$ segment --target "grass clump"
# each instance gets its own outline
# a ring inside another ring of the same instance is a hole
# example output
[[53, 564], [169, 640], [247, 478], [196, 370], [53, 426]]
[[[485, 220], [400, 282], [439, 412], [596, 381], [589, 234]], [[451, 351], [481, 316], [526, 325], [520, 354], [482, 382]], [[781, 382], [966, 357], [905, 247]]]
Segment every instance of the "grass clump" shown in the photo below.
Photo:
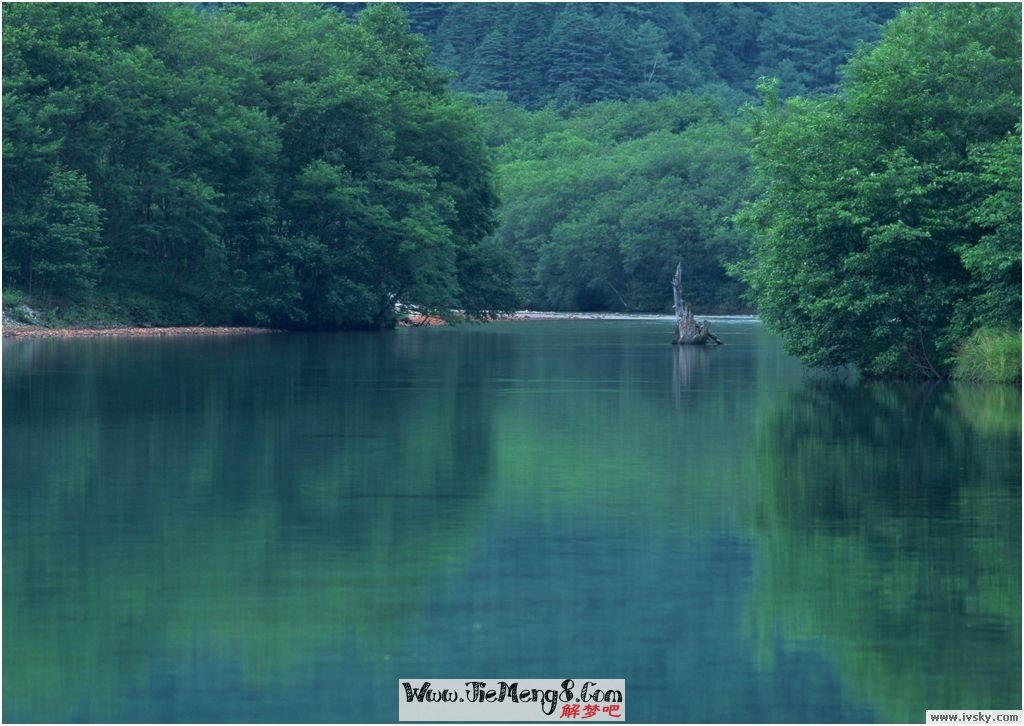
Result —
[[960, 348], [954, 361], [953, 378], [960, 380], [994, 382], [1021, 382], [1022, 344], [1020, 331], [996, 328], [982, 328], [975, 332]]

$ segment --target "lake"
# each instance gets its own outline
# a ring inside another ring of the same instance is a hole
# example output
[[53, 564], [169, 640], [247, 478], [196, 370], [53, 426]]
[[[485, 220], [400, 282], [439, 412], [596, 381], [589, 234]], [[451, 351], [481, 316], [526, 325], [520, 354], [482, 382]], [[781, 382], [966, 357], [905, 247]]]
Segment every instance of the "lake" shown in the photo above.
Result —
[[667, 320], [517, 322], [368, 334], [295, 334], [224, 338], [17, 340], [3, 344], [3, 716], [5, 721], [394, 721], [398, 678], [625, 678], [630, 722], [923, 721], [925, 709], [1021, 709], [1021, 395], [1018, 387], [858, 382], [806, 372], [755, 320], [715, 320], [724, 348], [674, 348]]

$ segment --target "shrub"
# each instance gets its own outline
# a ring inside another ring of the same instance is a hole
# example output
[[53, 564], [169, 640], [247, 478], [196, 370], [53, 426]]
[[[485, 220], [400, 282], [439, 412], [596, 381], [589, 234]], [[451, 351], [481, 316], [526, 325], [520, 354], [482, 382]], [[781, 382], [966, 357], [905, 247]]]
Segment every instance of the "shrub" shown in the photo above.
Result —
[[2, 291], [2, 307], [6, 310], [10, 310], [25, 302], [25, 295], [21, 290], [7, 288]]

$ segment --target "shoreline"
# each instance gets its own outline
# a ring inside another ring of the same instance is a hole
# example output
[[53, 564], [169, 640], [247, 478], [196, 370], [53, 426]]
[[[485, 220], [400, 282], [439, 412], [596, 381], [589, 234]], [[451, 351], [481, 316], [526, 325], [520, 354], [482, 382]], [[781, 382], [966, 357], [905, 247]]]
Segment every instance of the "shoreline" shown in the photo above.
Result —
[[[289, 332], [283, 329], [246, 326], [176, 326], [154, 327], [129, 326], [93, 327], [75, 328], [71, 327], [49, 328], [41, 326], [5, 323], [2, 328], [2, 339], [37, 338], [165, 337], [200, 336], [255, 335]], [[674, 321], [673, 315], [647, 314], [576, 312], [578, 313], [522, 310], [512, 314], [492, 317], [482, 322], [506, 322], [627, 320], [644, 321]], [[447, 326], [446, 322], [435, 316], [411, 316], [399, 322], [398, 327], [428, 327]], [[746, 319], [756, 318], [756, 315], [745, 314], [702, 315], [710, 320]]]
[[93, 328], [49, 328], [38, 326], [19, 326], [15, 327], [4, 325], [2, 332], [2, 339], [31, 338], [87, 338], [110, 337], [147, 337], [247, 335], [277, 333], [284, 331], [271, 328], [219, 326], [144, 327], [124, 326]]

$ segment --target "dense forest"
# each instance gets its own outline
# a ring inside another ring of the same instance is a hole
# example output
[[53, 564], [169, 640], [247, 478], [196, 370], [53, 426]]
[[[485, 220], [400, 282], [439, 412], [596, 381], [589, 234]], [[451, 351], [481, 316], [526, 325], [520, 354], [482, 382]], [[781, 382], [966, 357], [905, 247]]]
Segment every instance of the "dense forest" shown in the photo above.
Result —
[[756, 310], [806, 362], [825, 367], [850, 363], [877, 375], [947, 375], [970, 351], [1020, 349], [1020, 7], [1016, 5], [782, 4], [588, 4], [226, 5], [10, 5], [4, 16], [4, 302], [28, 299], [57, 320], [126, 320], [156, 323], [249, 323], [295, 328], [389, 327], [405, 305], [437, 313], [500, 311], [522, 306], [566, 310], [665, 311], [672, 268], [682, 260], [684, 290], [700, 312]]
[[[513, 251], [520, 267], [519, 294], [528, 307], [559, 310], [665, 311], [672, 302], [666, 285], [678, 260], [684, 263], [684, 290], [702, 312], [731, 312], [752, 309], [743, 284], [725, 271], [750, 249], [750, 233], [733, 225], [733, 216], [752, 195], [748, 142], [740, 109], [759, 102], [757, 79], [766, 76], [778, 79], [781, 94], [835, 92], [841, 66], [861, 44], [879, 39], [884, 22], [900, 11], [898, 4], [754, 4], [678, 3], [481, 4], [405, 3], [412, 29], [428, 38], [435, 66], [449, 70], [453, 87], [469, 94], [482, 111], [498, 163], [499, 211], [495, 237], [504, 249]], [[355, 14], [360, 5], [337, 6]]]
[[431, 45], [434, 64], [454, 72], [453, 87], [483, 97], [501, 96], [514, 103], [534, 109], [552, 103], [563, 106], [606, 100], [651, 100], [680, 91], [711, 93], [728, 99], [735, 105], [749, 99], [762, 75], [780, 79], [786, 94], [831, 91], [838, 80], [838, 69], [862, 42], [878, 40], [882, 25], [899, 11], [899, 3], [808, 4], [804, 3], [587, 3], [499, 4], [405, 3], [413, 30], [424, 35]]
[[153, 4], [16, 4], [4, 8], [4, 278], [16, 290], [64, 309], [85, 305], [90, 314], [161, 323], [242, 322], [291, 327], [380, 327], [394, 324], [397, 302], [433, 310], [508, 306], [510, 260], [487, 239], [496, 205], [492, 172], [477, 112], [447, 90], [444, 75], [430, 66], [425, 41], [410, 33], [398, 7], [383, 5], [366, 10], [354, 24], [333, 10], [307, 5], [227, 6], [203, 13], [192, 6]]
[[748, 237], [730, 221], [749, 194], [749, 154], [742, 128], [715, 97], [683, 93], [652, 101], [607, 101], [584, 106], [567, 113], [552, 108], [532, 113], [505, 102], [484, 106], [490, 142], [496, 146], [501, 199], [495, 240], [515, 253], [523, 271], [521, 290], [531, 306], [543, 309], [661, 311], [672, 302], [667, 285], [677, 261], [682, 260], [684, 290], [706, 311], [741, 306], [742, 284], [726, 275], [725, 265], [741, 257], [749, 246]]

